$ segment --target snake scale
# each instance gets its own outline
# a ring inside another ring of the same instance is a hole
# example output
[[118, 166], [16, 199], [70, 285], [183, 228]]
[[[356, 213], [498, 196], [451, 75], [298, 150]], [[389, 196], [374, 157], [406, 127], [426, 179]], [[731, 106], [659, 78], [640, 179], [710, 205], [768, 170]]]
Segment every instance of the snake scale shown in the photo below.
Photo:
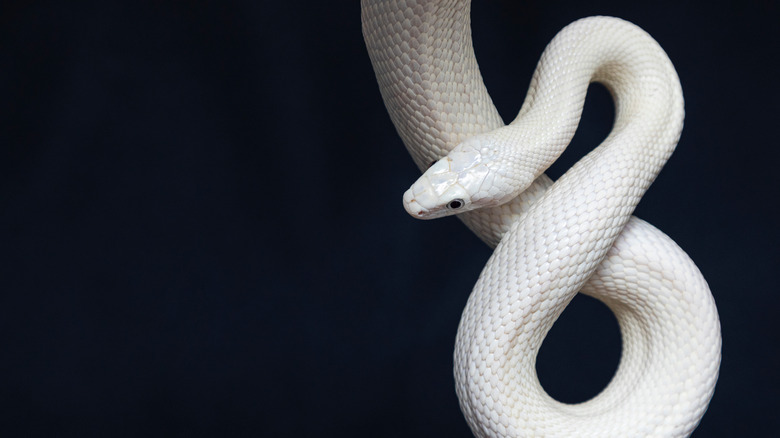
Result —
[[[398, 133], [423, 175], [404, 195], [404, 206], [411, 215], [425, 219], [455, 214], [488, 245], [495, 248], [469, 298], [459, 325], [454, 353], [456, 390], [465, 419], [477, 437], [683, 437], [691, 434], [706, 410], [718, 377], [721, 342], [718, 313], [708, 285], [691, 259], [665, 234], [631, 213], [676, 146], [683, 126], [684, 106], [680, 83], [672, 63], [658, 44], [638, 26], [613, 17], [590, 17], [573, 22], [557, 34], [541, 56], [521, 109], [515, 120], [505, 127], [483, 84], [471, 42], [470, 0], [361, 0], [363, 34], [385, 104]], [[592, 399], [578, 404], [564, 404], [549, 397], [539, 382], [534, 364], [544, 337], [569, 302], [579, 291], [603, 301], [616, 315], [621, 329], [622, 351], [619, 367], [608, 386]], [[609, 136], [554, 183], [542, 172], [565, 150], [579, 123], [589, 83], [600, 82], [611, 92], [615, 105], [615, 122]]]

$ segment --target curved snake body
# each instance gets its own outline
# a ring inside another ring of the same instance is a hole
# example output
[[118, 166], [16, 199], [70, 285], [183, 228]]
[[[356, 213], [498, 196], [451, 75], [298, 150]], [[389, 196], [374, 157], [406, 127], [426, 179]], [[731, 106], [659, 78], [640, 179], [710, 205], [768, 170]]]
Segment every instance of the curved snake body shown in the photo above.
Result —
[[[468, 1], [362, 0], [363, 32], [385, 104], [405, 145], [421, 170], [429, 168], [403, 198], [408, 212], [422, 218], [458, 213], [463, 222], [495, 250], [472, 291], [460, 322], [455, 349], [456, 390], [467, 422], [477, 437], [571, 437], [688, 436], [699, 422], [713, 393], [720, 361], [720, 330], [717, 310], [705, 280], [688, 256], [661, 231], [630, 215], [678, 142], [683, 120], [683, 98], [677, 75], [666, 54], [651, 37], [633, 24], [610, 17], [592, 17], [570, 24], [555, 37], [541, 57], [520, 113], [510, 125], [504, 126], [482, 82], [471, 43]], [[536, 356], [547, 332], [578, 290], [600, 299], [617, 315], [624, 347], [616, 375], [602, 392], [587, 402], [571, 405], [554, 400], [542, 389], [535, 371]], [[542, 173], [563, 151], [575, 133], [588, 86], [592, 81], [606, 85], [615, 100], [616, 119], [609, 137], [554, 183]]]

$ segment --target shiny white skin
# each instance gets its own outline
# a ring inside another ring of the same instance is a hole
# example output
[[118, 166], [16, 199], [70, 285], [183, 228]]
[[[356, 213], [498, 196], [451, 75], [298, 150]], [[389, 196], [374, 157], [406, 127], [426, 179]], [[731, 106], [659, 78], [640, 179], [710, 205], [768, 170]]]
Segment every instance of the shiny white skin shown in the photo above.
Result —
[[[453, 213], [445, 207], [454, 197], [463, 201], [461, 220], [495, 250], [474, 288], [462, 316], [454, 349], [456, 389], [463, 413], [474, 434], [480, 437], [591, 437], [688, 436], [698, 424], [713, 394], [720, 362], [720, 328], [716, 307], [705, 280], [688, 256], [662, 232], [630, 214], [675, 147], [682, 128], [683, 102], [679, 80], [667, 55], [649, 35], [629, 22], [607, 17], [592, 17], [570, 24], [555, 37], [541, 57], [519, 115], [505, 128], [483, 85], [471, 44], [468, 1], [362, 0], [363, 33], [387, 109], [405, 145], [421, 170], [438, 160], [404, 196], [405, 208], [416, 217], [431, 218]], [[573, 406], [555, 401], [545, 393], [536, 376], [535, 360], [545, 335], [578, 290], [602, 300], [615, 314], [621, 327], [623, 349], [619, 368], [609, 385], [593, 399]], [[589, 82], [601, 82], [612, 92], [616, 108], [616, 123], [607, 139], [554, 183], [542, 173], [566, 148], [578, 124]]]

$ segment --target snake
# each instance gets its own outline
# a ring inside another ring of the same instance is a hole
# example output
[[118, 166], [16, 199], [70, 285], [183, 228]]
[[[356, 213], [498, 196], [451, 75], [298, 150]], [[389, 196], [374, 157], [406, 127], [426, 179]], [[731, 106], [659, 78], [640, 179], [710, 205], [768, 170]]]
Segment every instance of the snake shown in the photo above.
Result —
[[[697, 427], [712, 398], [719, 373], [721, 353], [720, 323], [714, 298], [704, 277], [690, 258], [669, 236], [633, 215], [634, 209], [675, 149], [683, 128], [684, 104], [680, 80], [667, 54], [649, 34], [628, 21], [606, 16], [585, 17], [566, 26], [547, 45], [537, 65], [519, 113], [511, 123], [504, 124], [483, 83], [472, 44], [469, 0], [361, 0], [362, 32], [384, 103], [397, 132], [423, 175], [403, 195], [404, 209], [422, 220], [454, 215], [494, 250], [467, 300], [457, 331], [454, 355], [455, 390], [466, 422], [476, 437], [686, 437]], [[614, 313], [621, 331], [621, 356], [616, 372], [606, 387], [586, 402], [570, 404], [557, 401], [544, 391], [534, 365], [545, 336], [572, 298], [579, 292], [599, 299]], [[554, 182], [544, 172], [568, 146], [579, 123], [589, 84], [600, 83], [611, 93], [616, 115], [609, 135]]]

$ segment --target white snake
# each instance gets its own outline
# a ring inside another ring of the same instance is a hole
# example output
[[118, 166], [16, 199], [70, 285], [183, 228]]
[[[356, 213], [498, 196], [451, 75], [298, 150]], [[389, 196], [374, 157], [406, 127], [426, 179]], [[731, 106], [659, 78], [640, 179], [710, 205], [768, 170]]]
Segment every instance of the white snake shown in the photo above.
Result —
[[[640, 28], [620, 19], [605, 17], [584, 18], [564, 28], [544, 50], [520, 113], [510, 125], [504, 126], [483, 84], [471, 45], [469, 0], [362, 0], [363, 33], [386, 107], [404, 143], [420, 169], [428, 169], [404, 196], [404, 206], [414, 217], [429, 218], [464, 212], [459, 218], [495, 250], [474, 287], [459, 325], [455, 353], [456, 388], [464, 416], [478, 437], [579, 437], [688, 436], [698, 424], [713, 394], [720, 362], [720, 326], [715, 304], [705, 280], [688, 256], [662, 232], [630, 214], [678, 143], [684, 116], [682, 92], [675, 70], [661, 47]], [[609, 385], [593, 399], [579, 404], [563, 404], [547, 396], [534, 370], [537, 353], [549, 329], [578, 290], [599, 299], [614, 312], [620, 324], [623, 346], [619, 368]], [[562, 153], [576, 131], [589, 82], [604, 83], [615, 100], [616, 114], [613, 129], [607, 139], [553, 184], [542, 172]]]

